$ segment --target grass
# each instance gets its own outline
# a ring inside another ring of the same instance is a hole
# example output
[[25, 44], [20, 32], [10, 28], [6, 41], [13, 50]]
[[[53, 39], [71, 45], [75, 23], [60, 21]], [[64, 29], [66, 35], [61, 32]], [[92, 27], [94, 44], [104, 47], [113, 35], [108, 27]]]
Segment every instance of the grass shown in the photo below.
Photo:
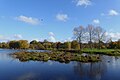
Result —
[[[48, 53], [42, 52], [17, 52], [11, 55], [14, 56], [16, 58], [17, 58], [21, 61], [27, 61], [31, 60], [36, 61], [46, 61], [50, 60], [57, 61], [64, 63], [69, 63], [71, 61], [87, 62], [96, 62], [100, 61], [100, 57], [96, 55], [97, 56], [93, 55], [88, 55], [90, 54], [101, 54], [111, 56], [120, 56], [120, 50], [118, 49], [83, 49], [82, 51], [78, 50], [72, 50], [52, 51]], [[81, 53], [87, 53], [89, 54], [85, 56], [81, 55]]]
[[83, 53], [87, 53], [98, 54], [102, 54], [110, 56], [120, 56], [120, 49], [86, 49], [82, 50]]
[[113, 49], [83, 49], [82, 52], [89, 53], [111, 53], [117, 51]]
[[99, 56], [88, 55], [84, 56], [80, 54], [76, 54], [75, 52], [75, 54], [67, 52], [56, 52], [58, 53], [54, 52], [50, 53], [40, 52], [17, 52], [11, 55], [14, 56], [14, 57], [19, 59], [19, 60], [24, 62], [25, 61], [33, 60], [34, 61], [46, 61], [51, 60], [58, 61], [62, 63], [69, 63], [71, 61], [88, 62], [96, 62], [100, 61], [100, 60]]
[[82, 53], [95, 54], [101, 54], [111, 56], [120, 56], [120, 49], [84, 49], [80, 50], [60, 50], [63, 51], [76, 53], [80, 53], [78, 54]]

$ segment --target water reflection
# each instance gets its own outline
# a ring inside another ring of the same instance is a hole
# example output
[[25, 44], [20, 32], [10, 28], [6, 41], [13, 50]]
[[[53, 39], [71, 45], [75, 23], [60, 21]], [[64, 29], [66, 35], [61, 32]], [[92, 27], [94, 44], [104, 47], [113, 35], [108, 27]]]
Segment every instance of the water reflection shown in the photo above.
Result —
[[18, 77], [16, 80], [37, 80], [36, 75], [35, 73], [26, 73], [28, 74], [24, 74]]
[[13, 59], [10, 55], [9, 57], [9, 53], [12, 53], [19, 50], [6, 50], [0, 49], [0, 80], [120, 80], [120, 75], [119, 77], [120, 71], [120, 57], [106, 56], [100, 55], [102, 60], [101, 62], [95, 63], [87, 63], [75, 62], [71, 62], [68, 64], [60, 63], [56, 61], [49, 61], [47, 62], [35, 61], [21, 62], [17, 59]]
[[104, 75], [107, 71], [107, 66], [105, 62], [103, 60], [102, 62], [92, 63], [84, 63], [78, 62], [74, 67], [74, 72], [79, 75], [81, 80], [85, 80], [83, 79], [88, 78], [90, 80], [101, 80], [102, 75]]

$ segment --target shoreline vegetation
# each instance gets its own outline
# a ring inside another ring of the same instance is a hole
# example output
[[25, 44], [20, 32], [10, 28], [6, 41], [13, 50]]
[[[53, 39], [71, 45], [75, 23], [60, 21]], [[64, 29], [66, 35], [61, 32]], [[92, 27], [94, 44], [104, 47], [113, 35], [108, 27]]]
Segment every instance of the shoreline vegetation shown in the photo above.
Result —
[[[17, 52], [12, 54], [13, 57], [18, 59], [23, 62], [28, 61], [32, 61], [30, 60], [35, 61], [45, 61], [45, 62], [49, 60], [57, 61], [63, 63], [69, 63], [71, 61], [86, 62], [96, 62], [101, 61], [101, 59], [99, 55], [103, 54], [101, 55], [116, 56], [120, 56], [120, 50], [108, 49], [100, 49], [102, 50], [94, 49], [89, 50], [91, 49], [85, 49], [83, 50], [79, 51], [81, 50], [52, 50], [49, 52], [31, 52], [25, 51]], [[83, 55], [82, 53], [87, 53], [87, 55]]]
[[45, 61], [45, 62], [49, 60], [58, 61], [62, 63], [69, 63], [71, 61], [86, 62], [96, 62], [100, 61], [100, 57], [97, 55], [82, 55], [77, 53], [73, 53], [61, 51], [62, 52], [59, 51], [55, 52], [51, 51], [53, 52], [28, 52], [22, 51], [24, 52], [17, 52], [12, 54], [13, 57], [18, 59], [23, 62], [32, 60], [35, 61]]

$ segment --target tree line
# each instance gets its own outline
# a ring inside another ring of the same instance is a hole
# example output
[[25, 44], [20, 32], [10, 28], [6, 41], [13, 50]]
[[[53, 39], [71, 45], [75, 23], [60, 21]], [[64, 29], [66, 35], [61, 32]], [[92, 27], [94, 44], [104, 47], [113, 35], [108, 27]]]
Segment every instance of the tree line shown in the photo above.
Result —
[[82, 46], [83, 42], [86, 43], [88, 43], [89, 47], [89, 48], [93, 48], [92, 44], [95, 43], [99, 44], [98, 45], [99, 50], [101, 47], [101, 43], [103, 43], [105, 41], [106, 37], [107, 37], [105, 33], [107, 32], [101, 27], [99, 26], [88, 25], [86, 28], [82, 26], [76, 27], [74, 28], [73, 33], [74, 31], [74, 36], [79, 43], [80, 45], [80, 49], [82, 49]]
[[113, 42], [110, 38], [109, 40], [106, 34], [106, 31], [101, 27], [100, 26], [88, 25], [87, 27], [79, 26], [80, 27], [75, 27], [73, 30], [74, 39], [73, 41], [63, 42], [64, 43], [60, 42], [50, 42], [46, 40], [42, 41], [44, 42], [34, 40], [30, 42], [29, 42], [26, 40], [19, 40], [17, 41], [15, 40], [7, 42], [1, 42], [0, 44], [0, 48], [16, 49], [29, 49], [44, 50], [80, 50], [86, 48], [94, 49], [92, 48], [101, 49], [120, 49], [120, 40], [116, 41]]
[[5, 42], [0, 43], [0, 48], [16, 49], [28, 49], [43, 50], [50, 50], [65, 49], [69, 50], [72, 49], [79, 50], [80, 49], [79, 44], [76, 40], [75, 40], [71, 42], [63, 42], [65, 43], [58, 42], [52, 43], [54, 42], [50, 42], [46, 40], [45, 40], [42, 42], [34, 40], [30, 42], [29, 42], [26, 40], [19, 40], [17, 41], [13, 40], [15, 41], [10, 41], [5, 43]]

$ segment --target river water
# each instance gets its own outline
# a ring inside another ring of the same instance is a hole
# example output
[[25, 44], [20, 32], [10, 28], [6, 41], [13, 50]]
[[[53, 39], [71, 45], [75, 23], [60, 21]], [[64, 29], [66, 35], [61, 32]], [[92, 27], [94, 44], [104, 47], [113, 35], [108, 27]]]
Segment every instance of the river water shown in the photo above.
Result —
[[68, 64], [56, 62], [57, 61], [51, 61], [45, 62], [39, 61], [35, 61], [21, 62], [17, 59], [12, 58], [9, 54], [19, 51], [20, 50], [18, 50], [0, 49], [0, 80], [120, 80], [120, 57], [109, 56], [101, 55], [102, 60], [101, 62], [91, 63], [73, 62], [68, 63]]

